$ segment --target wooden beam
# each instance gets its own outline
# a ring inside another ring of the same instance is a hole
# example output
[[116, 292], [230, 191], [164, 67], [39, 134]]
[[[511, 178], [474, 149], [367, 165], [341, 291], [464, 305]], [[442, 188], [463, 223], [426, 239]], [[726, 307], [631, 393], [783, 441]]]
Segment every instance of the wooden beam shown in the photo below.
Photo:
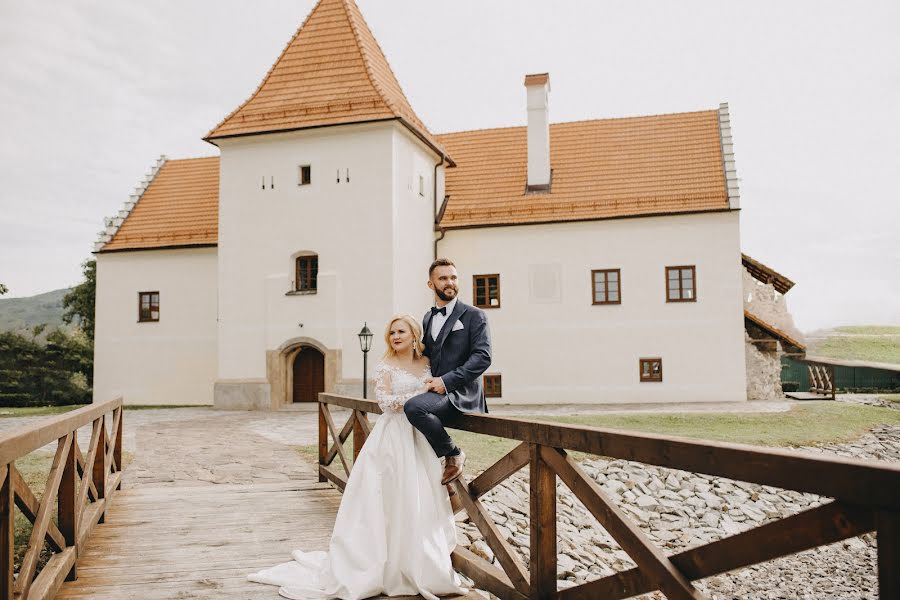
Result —
[[528, 464], [531, 457], [530, 444], [524, 441], [498, 460], [469, 483], [469, 492], [472, 497], [479, 498]]
[[[95, 497], [97, 502], [102, 501], [106, 496], [106, 487], [108, 468], [108, 464], [106, 460], [108, 438], [106, 432], [106, 416], [102, 415], [98, 420], [100, 428], [100, 439], [98, 440], [97, 455], [93, 467], [91, 476], [96, 495]], [[100, 523], [105, 522], [105, 509], [99, 520]]]
[[352, 428], [353, 434], [353, 460], [355, 465], [355, 463], [367, 437], [367, 433], [362, 424], [360, 415], [365, 415], [360, 411], [354, 411], [351, 414], [349, 421], [353, 424]]
[[42, 418], [39, 423], [20, 427], [0, 436], [0, 464], [6, 465], [35, 450], [53, 442], [115, 408], [122, 406], [122, 397], [117, 399], [90, 405], [58, 416]]
[[[673, 564], [692, 581], [705, 578], [859, 535], [875, 529], [875, 518], [872, 512], [862, 508], [832, 502], [669, 557]], [[617, 600], [651, 592], [657, 588], [657, 582], [637, 567], [604, 578], [561, 591], [558, 596], [560, 600], [603, 598], [609, 600]]]
[[595, 481], [586, 475], [577, 463], [561, 449], [541, 447], [541, 456], [555, 471], [560, 478], [634, 561], [642, 571], [652, 579], [669, 600], [698, 600], [705, 597], [695, 589], [688, 578], [670, 561], [668, 557], [645, 536], [626, 514], [607, 498]]
[[842, 500], [850, 504], [883, 508], [900, 512], [900, 465], [883, 461], [868, 461], [789, 450], [692, 439], [627, 431], [535, 421], [482, 414], [467, 413], [455, 419], [453, 428], [471, 432], [536, 443], [541, 445], [638, 462], [816, 494]]
[[877, 515], [877, 538], [879, 594], [879, 598], [900, 598], [900, 514], [894, 512], [880, 511]]
[[319, 465], [319, 472], [320, 476], [330, 481], [342, 492], [346, 488], [347, 479], [344, 475], [339, 473], [328, 466], [324, 465]]
[[[327, 451], [325, 455], [325, 460], [321, 464], [330, 465], [338, 452], [337, 445], [332, 445], [329, 449], [328, 444], [328, 438], [326, 433], [325, 442]], [[353, 430], [354, 423], [352, 419], [349, 419], [344, 425], [339, 435], [341, 446], [347, 440]], [[324, 427], [323, 431], [327, 432], [327, 423], [323, 414], [322, 416]], [[328, 410], [327, 405], [320, 405], [320, 411]]]
[[467, 484], [461, 475], [453, 484], [468, 515], [484, 537], [485, 541], [492, 550], [503, 569], [515, 588], [523, 594], [530, 594], [529, 574], [511, 546], [502, 536], [488, 513], [479, 500], [470, 496], [467, 491]]
[[[79, 526], [79, 515], [77, 511], [78, 503], [77, 495], [78, 485], [76, 454], [78, 454], [77, 445], [77, 430], [70, 434], [71, 441], [68, 451], [63, 460], [63, 471], [57, 494], [57, 520], [60, 531], [63, 535], [67, 547], [76, 547], [77, 537]], [[65, 579], [71, 581], [75, 579], [76, 575], [74, 563], [70, 572], [66, 574]], [[52, 497], [41, 499], [52, 503]], [[43, 546], [43, 538], [39, 543]], [[34, 526], [37, 528], [37, 519]]]
[[331, 405], [340, 406], [344, 408], [370, 413], [378, 414], [382, 414], [382, 411], [376, 402], [353, 397], [326, 393], [319, 393], [319, 402]]
[[14, 491], [13, 474], [16, 470], [14, 463], [0, 467], [0, 474], [2, 474], [2, 485], [0, 485], [0, 600], [13, 600], [14, 596], [14, 538], [15, 534], [14, 519]]
[[[328, 437], [327, 424], [324, 415], [324, 411], [327, 406], [319, 402], [318, 407], [318, 461], [320, 466], [330, 464], [331, 461], [326, 459], [328, 452]], [[326, 482], [325, 476], [320, 473], [318, 476], [318, 482]]]
[[331, 413], [327, 406], [323, 405], [323, 412], [326, 422], [328, 428], [334, 441], [345, 472], [349, 477], [350, 470], [351, 468], [340, 439], [340, 435], [335, 426]]
[[530, 561], [529, 568], [530, 576], [531, 598], [537, 600], [551, 600], [556, 598], [557, 590], [557, 547], [556, 524], [556, 474], [542, 458], [541, 446], [531, 444], [529, 449], [530, 453]]
[[[17, 469], [12, 468], [11, 472], [13, 476], [13, 485], [15, 496], [15, 504], [27, 519], [33, 523], [35, 522], [38, 511], [40, 507], [40, 503]], [[66, 547], [66, 541], [56, 524], [51, 521], [48, 526], [47, 540], [51, 548], [55, 552], [60, 552]]]
[[502, 600], [527, 600], [528, 596], [524, 595], [514, 588], [505, 573], [492, 565], [479, 556], [473, 553], [463, 546], [457, 546], [451, 554], [451, 558], [454, 568], [472, 579], [479, 589], [485, 590]]

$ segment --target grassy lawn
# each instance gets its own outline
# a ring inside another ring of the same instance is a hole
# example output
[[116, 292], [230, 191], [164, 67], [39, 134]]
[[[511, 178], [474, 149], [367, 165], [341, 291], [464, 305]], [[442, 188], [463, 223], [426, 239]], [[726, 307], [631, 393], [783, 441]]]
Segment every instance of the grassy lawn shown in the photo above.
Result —
[[27, 407], [0, 407], [0, 418], [32, 417], [35, 416], [50, 416], [65, 413], [82, 407], [86, 405], [70, 405], [68, 406], [49, 406]]
[[851, 336], [830, 337], [815, 346], [815, 353], [822, 356], [843, 359], [860, 360], [887, 363], [900, 363], [900, 336], [875, 336], [855, 335]]
[[877, 335], [881, 334], [896, 335], [900, 335], [900, 326], [891, 326], [868, 325], [864, 326], [846, 326], [836, 327], [835, 330], [842, 333], [865, 335]]
[[883, 394], [879, 395], [879, 397], [885, 400], [892, 401], [890, 402], [900, 403], [900, 394]]
[[[582, 425], [710, 440], [769, 446], [797, 446], [849, 441], [880, 424], [900, 424], [900, 410], [844, 403], [823, 401], [802, 403], [786, 413], [731, 413], [687, 414], [681, 413], [594, 415], [560, 417], [520, 415], [520, 418], [578, 425]], [[467, 453], [467, 468], [473, 473], [484, 469], [517, 445], [518, 441], [454, 430], [450, 435]], [[317, 462], [317, 445], [296, 446], [297, 451], [310, 462]], [[351, 443], [345, 445], [349, 456]], [[584, 456], [575, 453], [576, 459]]]

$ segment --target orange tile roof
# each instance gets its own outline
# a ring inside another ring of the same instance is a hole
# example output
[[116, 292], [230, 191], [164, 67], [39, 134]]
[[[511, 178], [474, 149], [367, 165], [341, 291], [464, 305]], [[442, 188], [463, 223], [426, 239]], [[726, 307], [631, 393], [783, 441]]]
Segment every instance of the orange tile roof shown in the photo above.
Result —
[[527, 169], [526, 127], [481, 130], [442, 134], [437, 137], [455, 158], [457, 166], [446, 170], [446, 190], [449, 198], [440, 225], [448, 229], [465, 227], [584, 220], [659, 214], [681, 213], [729, 209], [719, 128], [719, 111], [711, 110], [689, 113], [596, 120], [554, 124], [550, 125], [551, 187], [550, 192], [526, 193]]
[[100, 252], [117, 250], [157, 248], [177, 246], [217, 244], [218, 232], [219, 163], [219, 157], [167, 160], [134, 206], [111, 240], [103, 246]]
[[207, 134], [206, 139], [211, 140], [232, 136], [389, 119], [398, 119], [422, 140], [440, 153], [446, 154], [439, 143], [414, 112], [381, 49], [353, 0], [320, 0], [285, 48], [253, 95]]

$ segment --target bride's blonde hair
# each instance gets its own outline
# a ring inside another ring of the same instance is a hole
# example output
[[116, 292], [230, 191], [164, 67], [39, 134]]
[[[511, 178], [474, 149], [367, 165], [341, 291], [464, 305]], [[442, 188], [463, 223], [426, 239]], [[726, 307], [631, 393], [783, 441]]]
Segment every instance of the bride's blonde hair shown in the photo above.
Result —
[[396, 356], [396, 352], [393, 348], [390, 342], [390, 332], [393, 325], [396, 321], [401, 321], [407, 324], [413, 337], [413, 343], [412, 347], [414, 359], [423, 356], [424, 349], [424, 345], [422, 344], [423, 330], [417, 319], [410, 314], [402, 313], [393, 316], [388, 322], [385, 328], [384, 337], [387, 348], [384, 354], [384, 358]]

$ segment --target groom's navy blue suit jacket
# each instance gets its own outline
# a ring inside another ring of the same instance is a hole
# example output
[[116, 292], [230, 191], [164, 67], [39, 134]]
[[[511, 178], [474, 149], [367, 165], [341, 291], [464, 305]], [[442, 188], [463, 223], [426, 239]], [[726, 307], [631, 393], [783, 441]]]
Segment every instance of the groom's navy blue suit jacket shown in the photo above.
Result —
[[486, 316], [482, 310], [457, 300], [453, 311], [446, 320], [436, 340], [432, 340], [431, 329], [432, 312], [427, 312], [423, 320], [425, 355], [430, 358], [432, 376], [442, 378], [451, 403], [462, 412], [488, 412], [483, 389], [481, 376], [491, 364], [491, 345]]

